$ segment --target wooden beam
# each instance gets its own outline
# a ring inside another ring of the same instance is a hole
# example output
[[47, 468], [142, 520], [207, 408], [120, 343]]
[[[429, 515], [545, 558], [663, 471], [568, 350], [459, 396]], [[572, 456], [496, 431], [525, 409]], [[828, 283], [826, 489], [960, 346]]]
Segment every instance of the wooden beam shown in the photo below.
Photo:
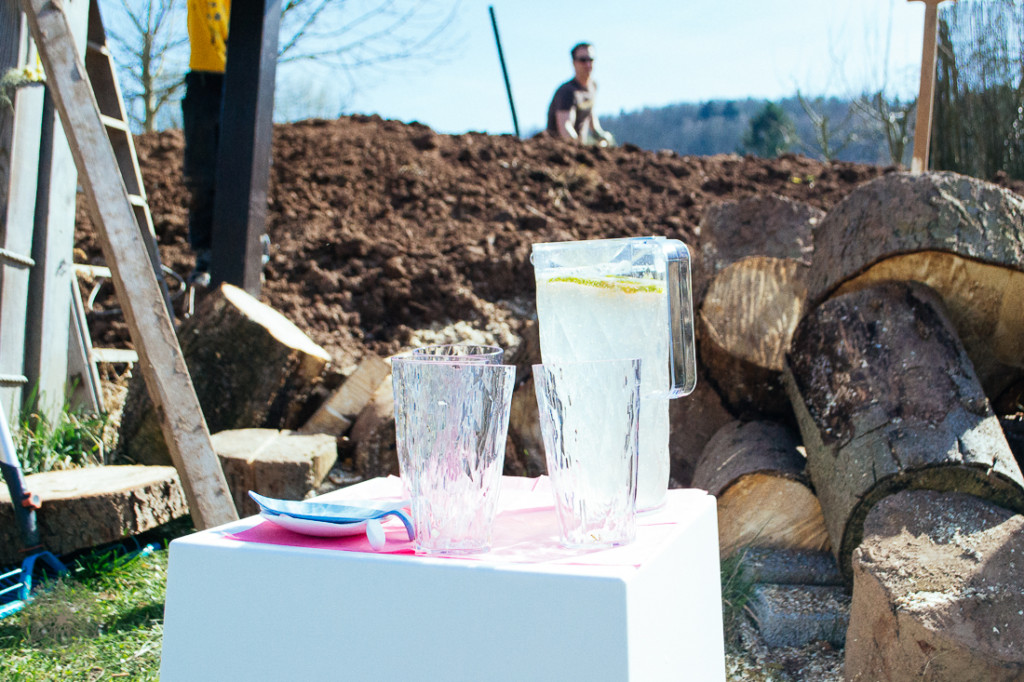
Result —
[[233, 283], [258, 299], [261, 287], [262, 257], [261, 237], [265, 233], [272, 135], [273, 98], [281, 4], [279, 0], [235, 0], [232, 7], [217, 166], [212, 237], [213, 261], [211, 267], [212, 283]]
[[[36, 84], [18, 88], [12, 99], [15, 108], [0, 106], [0, 247], [17, 257], [31, 262], [33, 228], [44, 95], [43, 88]], [[31, 266], [8, 264], [0, 267], [0, 375], [19, 378], [25, 375], [24, 353], [30, 271]], [[9, 69], [35, 66], [35, 49], [30, 39], [28, 29], [16, 4], [4, 2], [0, 10], [0, 75]], [[24, 399], [23, 384], [0, 385], [0, 401], [12, 423], [16, 423]]]
[[920, 1], [926, 4], [920, 82], [914, 144], [911, 168], [911, 173], [919, 173], [928, 170], [929, 154], [937, 54], [936, 36], [937, 32], [937, 6], [945, 0], [907, 0], [911, 2]]
[[180, 476], [194, 522], [201, 529], [236, 520], [237, 515], [208, 430], [140, 232], [83, 63], [77, 53], [60, 0], [20, 0], [36, 42], [89, 205], [104, 255], [112, 272], [114, 285], [139, 356], [147, 387], [161, 417], [161, 427]]
[[[77, 189], [78, 181], [72, 155], [61, 126], [52, 95], [47, 91], [43, 105], [32, 257], [36, 264], [30, 275], [25, 351], [25, 373], [29, 386], [36, 388], [40, 399], [39, 407], [53, 424], [59, 423], [68, 386], [68, 350], [74, 274], [72, 270]], [[89, 16], [87, 3], [77, 2], [68, 5], [66, 13], [77, 47], [85, 44]], [[101, 387], [97, 384], [87, 389], [98, 394]], [[89, 373], [82, 380], [90, 383], [95, 376]]]

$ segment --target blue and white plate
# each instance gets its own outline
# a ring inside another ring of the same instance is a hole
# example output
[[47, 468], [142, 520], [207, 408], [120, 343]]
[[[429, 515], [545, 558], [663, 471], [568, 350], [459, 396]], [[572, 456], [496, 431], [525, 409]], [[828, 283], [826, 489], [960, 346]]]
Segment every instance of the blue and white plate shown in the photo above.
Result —
[[336, 537], [366, 533], [372, 545], [377, 548], [377, 539], [383, 547], [383, 532], [380, 526], [380, 521], [389, 516], [397, 517], [405, 526], [410, 540], [415, 537], [410, 518], [401, 508], [408, 506], [409, 501], [379, 500], [341, 501], [335, 502], [282, 500], [263, 496], [249, 490], [249, 496], [260, 506], [261, 517], [291, 531], [311, 536]]

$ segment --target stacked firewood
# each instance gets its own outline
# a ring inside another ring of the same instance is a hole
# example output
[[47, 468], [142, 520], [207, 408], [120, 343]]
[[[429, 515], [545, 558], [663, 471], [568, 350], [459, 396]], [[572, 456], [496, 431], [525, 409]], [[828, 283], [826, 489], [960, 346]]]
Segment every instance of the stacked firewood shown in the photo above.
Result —
[[[780, 257], [755, 254], [710, 268], [713, 273], [700, 307], [699, 346], [707, 379], [730, 417], [695, 458], [692, 484], [718, 495], [722, 554], [750, 546], [800, 548], [830, 547], [854, 596], [846, 648], [846, 674], [851, 680], [933, 676], [937, 679], [1015, 679], [1024, 673], [1024, 655], [1008, 643], [1024, 641], [1024, 582], [1015, 566], [1024, 542], [1012, 529], [1024, 523], [1024, 477], [998, 418], [1020, 412], [1024, 385], [1024, 199], [988, 183], [950, 173], [912, 175], [895, 172], [860, 186], [814, 225], [812, 252]], [[727, 234], [728, 223], [713, 226]]]

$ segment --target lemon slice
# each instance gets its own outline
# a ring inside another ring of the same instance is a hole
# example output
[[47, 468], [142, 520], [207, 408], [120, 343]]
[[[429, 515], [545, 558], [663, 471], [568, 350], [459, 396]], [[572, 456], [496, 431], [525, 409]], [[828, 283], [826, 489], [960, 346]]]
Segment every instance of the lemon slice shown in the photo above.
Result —
[[594, 279], [566, 276], [552, 277], [548, 281], [552, 283], [560, 282], [605, 289], [614, 289], [627, 294], [646, 293], [664, 293], [663, 284], [654, 280], [643, 280], [624, 277], [612, 277], [600, 279]]

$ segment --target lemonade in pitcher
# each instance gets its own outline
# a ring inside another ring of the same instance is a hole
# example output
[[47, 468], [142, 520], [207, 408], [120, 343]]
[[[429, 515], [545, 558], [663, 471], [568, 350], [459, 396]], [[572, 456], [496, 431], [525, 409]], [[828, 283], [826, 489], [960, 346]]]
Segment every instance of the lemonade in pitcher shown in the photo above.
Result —
[[[641, 358], [641, 393], [637, 506], [639, 510], [655, 509], [663, 504], [669, 481], [669, 398], [685, 395], [693, 390], [695, 373], [688, 252], [682, 242], [653, 237], [542, 244], [533, 245], [541, 355], [544, 363], [633, 358]], [[600, 393], [608, 389], [595, 383], [593, 391]]]

